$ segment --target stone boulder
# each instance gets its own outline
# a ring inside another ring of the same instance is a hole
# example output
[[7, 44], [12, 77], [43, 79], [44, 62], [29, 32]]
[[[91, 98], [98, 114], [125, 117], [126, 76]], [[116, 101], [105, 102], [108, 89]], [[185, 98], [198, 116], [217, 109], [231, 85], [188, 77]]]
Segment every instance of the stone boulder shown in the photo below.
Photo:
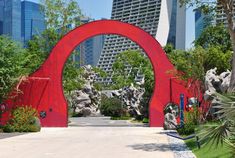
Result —
[[231, 76], [231, 73], [228, 69], [227, 71], [222, 73], [219, 75], [217, 75], [217, 68], [213, 68], [215, 69], [208, 70], [205, 77], [205, 86], [206, 90], [204, 95], [204, 99], [207, 100], [212, 101], [213, 99], [213, 94], [218, 93], [226, 93], [229, 87], [230, 80]]
[[83, 117], [90, 116], [96, 116], [100, 115], [100, 111], [98, 109], [101, 99], [101, 92], [95, 89], [94, 84], [96, 74], [93, 70], [93, 68], [89, 65], [88, 65], [81, 67], [85, 70], [84, 71], [82, 76], [85, 83], [82, 89], [73, 91], [71, 97], [71, 102], [73, 110], [73, 112], [78, 114], [80, 116], [85, 116]]
[[176, 118], [174, 114], [174, 112], [170, 113], [166, 113], [164, 117], [164, 125], [163, 126], [165, 130], [175, 130], [177, 127], [177, 122]]
[[[137, 115], [142, 115], [141, 109], [143, 108], [140, 103], [143, 98], [144, 92], [145, 94], [145, 89], [140, 87], [141, 86], [137, 86], [135, 87], [132, 83], [130, 86], [122, 88], [118, 90], [102, 91], [103, 94], [110, 98], [111, 97], [115, 97], [120, 99], [124, 103], [125, 107], [127, 110], [127, 112], [134, 116]], [[140, 83], [138, 84], [144, 83], [144, 81], [143, 81]]]

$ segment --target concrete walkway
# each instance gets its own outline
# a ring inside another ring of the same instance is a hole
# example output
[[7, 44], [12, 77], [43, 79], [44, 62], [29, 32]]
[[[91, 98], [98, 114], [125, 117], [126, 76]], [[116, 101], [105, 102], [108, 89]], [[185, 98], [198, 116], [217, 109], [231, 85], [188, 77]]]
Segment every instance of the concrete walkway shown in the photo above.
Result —
[[[72, 126], [65, 128], [43, 128], [41, 132], [37, 133], [32, 133], [6, 138], [7, 137], [0, 139], [0, 158], [174, 158], [174, 154], [170, 145], [169, 144], [169, 138], [164, 133], [162, 128], [134, 127], [130, 127], [127, 121], [128, 127], [117, 121], [112, 122], [112, 126], [107, 126], [108, 119], [106, 122], [105, 126], [101, 126], [104, 122], [100, 120], [96, 122], [100, 122], [94, 126], [92, 126], [93, 118], [87, 122], [83, 119], [83, 123], [80, 127], [79, 120], [72, 120]], [[90, 124], [90, 126], [86, 126], [83, 124]], [[118, 124], [121, 126], [114, 126], [114, 124]]]
[[147, 124], [139, 123], [134, 123], [129, 120], [111, 120], [110, 117], [73, 117], [75, 118], [70, 118], [69, 121], [70, 121], [69, 126], [74, 127], [142, 127], [147, 126]]

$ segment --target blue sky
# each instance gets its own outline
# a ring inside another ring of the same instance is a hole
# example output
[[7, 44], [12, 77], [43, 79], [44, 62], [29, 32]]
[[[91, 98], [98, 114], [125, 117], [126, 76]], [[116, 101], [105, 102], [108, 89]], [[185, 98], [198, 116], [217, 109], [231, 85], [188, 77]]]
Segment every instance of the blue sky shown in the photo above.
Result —
[[112, 0], [77, 0], [80, 7], [83, 13], [86, 15], [96, 19], [106, 18], [110, 18], [111, 16], [112, 4]]
[[[112, 0], [77, 0], [81, 9], [83, 13], [84, 14], [92, 18], [97, 19], [105, 18], [109, 19], [111, 16], [112, 4]], [[190, 48], [195, 36], [195, 30], [194, 19], [194, 15], [191, 7], [187, 9], [186, 28], [186, 48]], [[41, 0], [31, 0], [30, 1], [38, 2]]]

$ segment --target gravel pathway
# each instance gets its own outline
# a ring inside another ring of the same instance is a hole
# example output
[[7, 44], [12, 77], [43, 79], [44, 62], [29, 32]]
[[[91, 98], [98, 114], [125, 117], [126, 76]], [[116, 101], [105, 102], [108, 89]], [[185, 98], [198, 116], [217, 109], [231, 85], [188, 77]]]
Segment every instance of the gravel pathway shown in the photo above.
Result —
[[189, 151], [189, 149], [186, 145], [183, 140], [179, 139], [169, 136], [168, 136], [170, 147], [172, 151], [174, 154], [174, 158], [196, 158], [196, 157], [190, 149]]

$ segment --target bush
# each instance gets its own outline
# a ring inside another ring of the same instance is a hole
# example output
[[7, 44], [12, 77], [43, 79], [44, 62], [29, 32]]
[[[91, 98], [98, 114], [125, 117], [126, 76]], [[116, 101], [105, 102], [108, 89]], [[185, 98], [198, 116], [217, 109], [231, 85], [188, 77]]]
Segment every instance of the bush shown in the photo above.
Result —
[[133, 118], [137, 121], [141, 121], [139, 122], [143, 121], [144, 117], [144, 115], [139, 115], [133, 110], [131, 111], [129, 111], [131, 117], [135, 117]]
[[101, 114], [106, 115], [104, 116], [118, 117], [125, 116], [126, 114], [126, 110], [122, 107], [122, 103], [119, 99], [115, 98], [109, 98], [105, 96], [102, 96], [102, 98], [100, 108]]
[[199, 125], [201, 121], [201, 117], [202, 113], [198, 107], [197, 106], [193, 106], [193, 108], [191, 110], [184, 113], [185, 118], [185, 122], [188, 123], [196, 125]]
[[184, 124], [185, 125], [181, 128], [179, 128], [181, 127], [177, 128], [177, 133], [178, 131], [179, 135], [189, 135], [195, 133], [195, 127], [197, 127], [193, 124], [191, 123], [188, 123]]
[[41, 127], [40, 122], [37, 111], [33, 108], [29, 106], [26, 106], [22, 107], [18, 107], [12, 110], [11, 117], [11, 118], [8, 122], [3, 128], [3, 131], [6, 132], [36, 132], [40, 131]]
[[111, 117], [111, 120], [130, 120], [132, 118], [129, 116], [123, 116], [119, 117]]
[[149, 123], [149, 118], [144, 118], [142, 122], [145, 123]]
[[11, 124], [7, 123], [4, 127], [3, 125], [3, 131], [7, 133], [15, 132], [15, 130], [13, 126]]
[[184, 123], [184, 127], [180, 128], [177, 129], [178, 133], [181, 135], [189, 135], [195, 133], [195, 129], [200, 123], [201, 112], [197, 106], [195, 104], [191, 110], [184, 113], [185, 118]]

